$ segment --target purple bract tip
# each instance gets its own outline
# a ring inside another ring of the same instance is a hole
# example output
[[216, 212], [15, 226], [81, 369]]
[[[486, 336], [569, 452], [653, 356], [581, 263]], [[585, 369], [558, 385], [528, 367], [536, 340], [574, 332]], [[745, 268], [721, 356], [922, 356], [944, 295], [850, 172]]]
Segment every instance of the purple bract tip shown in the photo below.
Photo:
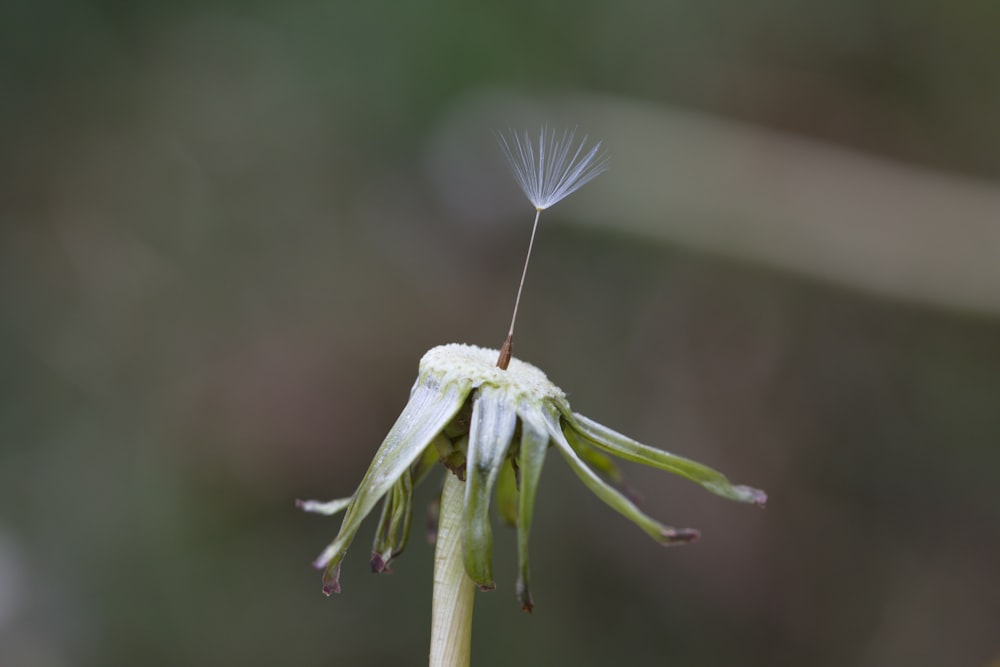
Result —
[[386, 562], [379, 553], [373, 553], [370, 561], [371, 571], [376, 574], [381, 573], [385, 570], [386, 566]]

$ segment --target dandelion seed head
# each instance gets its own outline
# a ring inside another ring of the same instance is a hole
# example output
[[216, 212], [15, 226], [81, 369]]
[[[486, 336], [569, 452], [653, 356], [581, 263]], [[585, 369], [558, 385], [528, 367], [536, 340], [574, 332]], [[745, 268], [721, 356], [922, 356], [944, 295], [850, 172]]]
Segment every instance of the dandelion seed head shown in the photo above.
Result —
[[518, 185], [538, 211], [547, 209], [571, 194], [608, 169], [608, 156], [600, 151], [601, 141], [587, 148], [589, 136], [585, 135], [578, 143], [575, 139], [576, 130], [564, 130], [560, 135], [544, 126], [539, 131], [537, 145], [526, 132], [519, 134], [513, 130], [497, 134], [497, 139]]
[[[420, 361], [418, 376], [405, 407], [375, 455], [353, 496], [330, 502], [302, 501], [301, 508], [324, 515], [345, 512], [339, 534], [313, 563], [323, 571], [323, 592], [328, 595], [340, 591], [339, 577], [342, 561], [365, 519], [381, 500], [384, 504], [370, 559], [373, 572], [387, 572], [406, 546], [411, 521], [413, 488], [433, 470], [442, 468], [462, 480], [465, 497], [456, 511], [461, 515], [461, 549], [466, 574], [484, 590], [495, 588], [490, 503], [494, 496], [498, 506], [514, 507], [518, 546], [519, 574], [516, 589], [523, 609], [532, 609], [528, 544], [543, 464], [550, 448], [558, 452], [588, 489], [659, 543], [667, 546], [691, 543], [699, 538], [697, 529], [669, 527], [643, 512], [628, 496], [629, 491], [611, 456], [682, 476], [727, 499], [764, 506], [765, 492], [733, 484], [722, 474], [697, 462], [637, 442], [572, 410], [565, 393], [550, 381], [541, 369], [514, 357], [505, 371], [493, 364], [499, 351], [460, 343], [431, 348]], [[507, 486], [497, 482], [503, 469], [518, 469], [519, 482]]]

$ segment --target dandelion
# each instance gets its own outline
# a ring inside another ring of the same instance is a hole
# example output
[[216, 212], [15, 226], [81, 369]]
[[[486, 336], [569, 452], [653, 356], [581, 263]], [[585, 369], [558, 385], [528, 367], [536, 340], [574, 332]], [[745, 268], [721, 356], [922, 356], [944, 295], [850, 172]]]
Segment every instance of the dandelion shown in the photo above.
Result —
[[374, 457], [354, 496], [326, 503], [308, 501], [299, 503], [304, 510], [330, 515], [347, 509], [339, 535], [313, 564], [324, 571], [324, 593], [339, 592], [339, 566], [363, 520], [383, 498], [383, 509], [371, 556], [372, 571], [382, 572], [404, 549], [410, 522], [412, 490], [439, 461], [464, 484], [461, 517], [463, 560], [467, 574], [484, 591], [495, 587], [492, 571], [492, 534], [488, 512], [495, 490], [501, 515], [518, 530], [519, 576], [517, 591], [523, 608], [530, 611], [533, 605], [529, 589], [527, 543], [542, 466], [549, 446], [556, 448], [587, 488], [661, 544], [689, 543], [700, 536], [696, 530], [671, 528], [647, 516], [622, 492], [622, 475], [607, 454], [680, 475], [727, 499], [764, 506], [767, 497], [762, 491], [730, 483], [724, 475], [701, 464], [637, 442], [571, 410], [565, 394], [536, 367], [515, 358], [507, 370], [497, 368], [492, 360], [496, 351], [459, 343], [432, 348], [422, 359], [410, 399]]
[[[612, 457], [673, 473], [697, 483], [709, 491], [729, 500], [764, 506], [767, 494], [751, 487], [733, 484], [723, 474], [692, 460], [644, 445], [572, 410], [565, 395], [538, 367], [512, 357], [513, 318], [509, 334], [501, 351], [456, 343], [435, 347], [423, 356], [407, 404], [383, 441], [353, 496], [329, 502], [298, 501], [303, 510], [328, 515], [345, 512], [339, 533], [313, 563], [322, 572], [324, 594], [340, 592], [340, 566], [364, 519], [382, 502], [382, 509], [369, 561], [373, 572], [385, 572], [406, 547], [411, 523], [413, 489], [436, 469], [445, 468], [436, 535], [430, 667], [463, 667], [469, 664], [474, 589], [495, 589], [490, 506], [517, 531], [518, 572], [516, 594], [524, 611], [532, 611], [528, 543], [542, 470], [549, 448], [557, 451], [588, 490], [663, 545], [687, 544], [699, 538], [697, 529], [671, 527], [645, 514], [628, 495], [620, 472]], [[559, 140], [541, 130], [537, 152], [527, 136], [499, 137], [515, 176], [536, 209], [533, 242], [539, 212], [575, 191], [606, 169], [606, 159], [598, 155], [600, 143], [587, 150], [585, 137], [574, 149], [573, 132], [564, 132]], [[527, 266], [526, 261], [515, 305], [515, 315]]]
[[497, 366], [506, 370], [513, 352], [512, 342], [518, 308], [541, 212], [562, 200], [605, 171], [608, 166], [608, 157], [600, 153], [601, 141], [585, 151], [588, 135], [584, 136], [574, 150], [575, 130], [564, 130], [561, 139], [557, 139], [555, 134], [542, 127], [539, 132], [537, 151], [526, 131], [520, 136], [511, 129], [506, 135], [498, 132], [497, 139], [518, 184], [536, 210], [527, 253], [517, 293], [509, 330], [498, 356]]

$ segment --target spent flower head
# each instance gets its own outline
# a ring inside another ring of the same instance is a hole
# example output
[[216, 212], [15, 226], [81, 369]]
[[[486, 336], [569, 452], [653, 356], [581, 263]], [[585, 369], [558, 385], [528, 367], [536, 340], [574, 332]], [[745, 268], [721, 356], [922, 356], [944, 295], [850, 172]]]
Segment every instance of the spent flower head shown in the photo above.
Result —
[[534, 366], [514, 358], [506, 371], [495, 366], [496, 350], [460, 344], [435, 347], [423, 356], [409, 401], [382, 444], [352, 498], [324, 503], [313, 501], [299, 502], [303, 509], [328, 515], [347, 509], [338, 535], [313, 564], [323, 571], [323, 592], [339, 592], [339, 567], [362, 522], [380, 500], [384, 503], [371, 555], [371, 570], [382, 573], [406, 545], [412, 511], [412, 490], [439, 462], [465, 483], [461, 525], [465, 573], [483, 589], [494, 589], [490, 506], [494, 497], [500, 518], [517, 528], [519, 571], [516, 591], [523, 608], [530, 611], [528, 541], [542, 468], [549, 447], [555, 448], [588, 489], [662, 545], [683, 544], [699, 538], [698, 530], [672, 528], [648, 516], [629, 498], [613, 456], [680, 475], [727, 499], [764, 506], [766, 493], [753, 488], [732, 484], [724, 475], [700, 463], [645, 445], [572, 411], [564, 393]]

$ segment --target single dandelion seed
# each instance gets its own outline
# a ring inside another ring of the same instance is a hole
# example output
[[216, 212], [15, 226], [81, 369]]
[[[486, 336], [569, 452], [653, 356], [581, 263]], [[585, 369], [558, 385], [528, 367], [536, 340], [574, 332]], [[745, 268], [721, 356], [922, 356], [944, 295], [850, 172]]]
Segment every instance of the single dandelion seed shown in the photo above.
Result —
[[537, 150], [526, 130], [521, 136], [512, 130], [505, 133], [498, 133], [497, 139], [517, 183], [536, 210], [533, 226], [508, 333], [500, 351], [496, 366], [504, 370], [508, 368], [512, 355], [512, 341], [517, 312], [541, 212], [565, 198], [605, 171], [608, 166], [608, 157], [600, 152], [601, 141], [587, 149], [588, 135], [584, 135], [577, 145], [575, 141], [575, 130], [564, 130], [560, 137], [543, 126], [539, 132]]

